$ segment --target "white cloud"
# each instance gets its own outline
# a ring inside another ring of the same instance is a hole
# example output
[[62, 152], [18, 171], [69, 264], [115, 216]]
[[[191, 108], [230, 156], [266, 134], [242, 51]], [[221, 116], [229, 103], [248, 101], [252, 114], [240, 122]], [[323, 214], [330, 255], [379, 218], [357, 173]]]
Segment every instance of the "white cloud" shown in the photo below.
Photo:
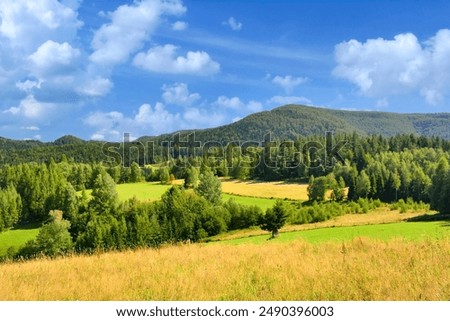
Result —
[[294, 77], [290, 75], [287, 75], [283, 77], [278, 75], [271, 79], [273, 83], [278, 85], [280, 86], [288, 93], [292, 92], [294, 88], [308, 81], [308, 78], [302, 77]]
[[105, 139], [105, 135], [103, 134], [97, 133], [93, 133], [95, 134], [91, 135], [90, 139], [96, 141], [104, 141]]
[[168, 111], [162, 103], [156, 103], [154, 107], [149, 104], [144, 104], [139, 107], [137, 114], [133, 117], [126, 117], [123, 113], [115, 111], [109, 112], [95, 112], [88, 116], [84, 121], [90, 127], [96, 128], [96, 132], [91, 137], [91, 139], [102, 140], [120, 140], [124, 132], [132, 133], [135, 135], [153, 135], [170, 132], [179, 126], [181, 116], [177, 113], [173, 114]]
[[172, 29], [176, 31], [182, 31], [186, 29], [187, 29], [188, 25], [186, 22], [182, 21], [176, 21], [176, 22], [172, 24]]
[[212, 75], [220, 71], [220, 66], [217, 62], [213, 61], [207, 53], [202, 51], [188, 51], [186, 57], [182, 56], [176, 57], [176, 53], [177, 47], [170, 44], [162, 46], [157, 46], [152, 48], [145, 53], [138, 53], [134, 59], [134, 65], [141, 68], [152, 72], [174, 74]]
[[222, 113], [215, 111], [208, 110], [196, 108], [188, 108], [183, 114], [183, 119], [185, 122], [185, 128], [190, 129], [205, 128], [209, 128], [218, 126], [224, 124], [226, 121], [226, 115]]
[[242, 109], [246, 106], [245, 105], [238, 97], [234, 97], [230, 98], [226, 96], [219, 96], [215, 102], [214, 101], [213, 106], [220, 108], [237, 110]]
[[50, 38], [56, 41], [63, 41], [74, 37], [78, 28], [82, 27], [82, 22], [78, 20], [78, 16], [73, 1], [72, 6], [68, 6], [67, 0], [63, 3], [56, 0], [42, 0], [38, 1], [32, 0], [17, 0], [13, 1], [0, 1], [0, 35], [7, 39], [12, 47], [16, 50], [16, 56], [20, 51], [28, 52], [35, 49], [37, 44], [41, 44]]
[[232, 97], [230, 98], [226, 96], [219, 96], [216, 101], [211, 105], [214, 107], [219, 109], [230, 109], [240, 113], [257, 112], [262, 110], [263, 106], [260, 102], [252, 100], [245, 104], [239, 97]]
[[226, 21], [221, 24], [229, 26], [232, 30], [237, 31], [241, 30], [243, 26], [243, 24], [242, 23], [237, 21], [234, 17], [231, 17]]
[[142, 1], [136, 1], [131, 5], [124, 5], [120, 6], [113, 12], [109, 13], [110, 23], [104, 24], [95, 33], [91, 44], [94, 51], [90, 58], [90, 60], [97, 64], [109, 66], [125, 62], [129, 57], [133, 53], [140, 49], [146, 41], [150, 39], [151, 35], [158, 25], [162, 16], [177, 16], [186, 12], [186, 9], [179, 0], [144, 0]]
[[12, 115], [18, 116], [22, 116], [26, 118], [33, 119], [38, 119], [42, 118], [46, 116], [51, 112], [56, 109], [56, 105], [52, 103], [47, 103], [36, 100], [34, 96], [30, 94], [25, 98], [21, 100], [20, 104], [16, 107], [12, 107], [2, 112], [4, 113], [8, 113]]
[[410, 33], [396, 35], [393, 40], [377, 39], [370, 39], [363, 43], [356, 40], [352, 40], [338, 44], [335, 48], [335, 57], [337, 65], [333, 72], [335, 76], [345, 79], [355, 84], [363, 95], [370, 97], [384, 97], [414, 92], [420, 93], [429, 104], [436, 104], [443, 100], [445, 95], [450, 89], [450, 30], [444, 29], [437, 32], [435, 36], [421, 44], [415, 35]]
[[166, 110], [164, 105], [161, 103], [156, 103], [153, 109], [150, 104], [145, 104], [140, 107], [138, 113], [134, 119], [140, 126], [147, 130], [151, 133], [158, 133], [169, 132], [178, 125], [177, 122], [179, 122], [179, 114], [173, 114]]
[[191, 105], [196, 101], [197, 101], [202, 97], [197, 93], [190, 93], [187, 84], [183, 83], [177, 83], [170, 85], [165, 85], [162, 87], [163, 91], [162, 97], [165, 103], [183, 106], [187, 106]]
[[66, 42], [61, 44], [50, 40], [48, 40], [39, 47], [34, 53], [29, 56], [29, 60], [31, 61], [33, 66], [32, 69], [37, 76], [43, 76], [55, 73], [59, 73], [66, 68], [71, 67], [80, 55], [80, 50], [74, 48]]
[[312, 101], [309, 99], [305, 97], [299, 96], [274, 96], [267, 101], [268, 104], [273, 105], [282, 106], [280, 105], [297, 104], [312, 105]]
[[110, 92], [110, 91], [113, 87], [113, 84], [109, 79], [98, 77], [94, 79], [87, 80], [87, 83], [77, 88], [78, 93], [88, 96], [92, 97], [96, 97], [103, 96]]
[[41, 85], [41, 81], [40, 80], [38, 81], [27, 80], [25, 81], [20, 81], [16, 82], [16, 87], [22, 91], [27, 92], [27, 93], [32, 91], [31, 90], [35, 88], [40, 89]]

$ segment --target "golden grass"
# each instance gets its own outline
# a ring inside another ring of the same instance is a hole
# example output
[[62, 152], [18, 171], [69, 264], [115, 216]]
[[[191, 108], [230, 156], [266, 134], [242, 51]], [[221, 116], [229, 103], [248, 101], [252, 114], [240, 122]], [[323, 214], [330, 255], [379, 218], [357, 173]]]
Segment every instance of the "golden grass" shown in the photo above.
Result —
[[281, 181], [277, 182], [242, 181], [236, 180], [224, 180], [222, 182], [222, 192], [229, 194], [258, 197], [267, 198], [273, 198], [297, 200], [308, 200], [307, 188], [308, 184], [304, 184], [286, 183]]
[[0, 265], [0, 300], [450, 300], [450, 239], [410, 242], [395, 240], [386, 242], [363, 239], [356, 239], [345, 243], [323, 243], [316, 245], [298, 241], [290, 243], [268, 243], [263, 245], [251, 245], [229, 246], [225, 245], [207, 246], [199, 244], [169, 247], [158, 250], [143, 250], [88, 256], [78, 256], [53, 260], [44, 259], [20, 263], [11, 263]]

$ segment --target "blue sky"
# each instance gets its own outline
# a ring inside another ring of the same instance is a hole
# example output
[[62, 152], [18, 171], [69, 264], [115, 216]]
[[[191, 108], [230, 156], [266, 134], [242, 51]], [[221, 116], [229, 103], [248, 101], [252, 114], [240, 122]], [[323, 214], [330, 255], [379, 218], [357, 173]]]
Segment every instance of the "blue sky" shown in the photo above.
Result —
[[85, 139], [120, 140], [125, 131], [136, 137], [172, 132], [177, 130], [213, 127], [235, 121], [252, 113], [294, 103], [339, 109], [404, 112], [450, 112], [450, 1], [274, 1], [138, 0], [134, 1], [116, 0], [18, 0], [0, 2], [0, 136], [18, 139], [35, 139], [50, 141], [69, 133]]

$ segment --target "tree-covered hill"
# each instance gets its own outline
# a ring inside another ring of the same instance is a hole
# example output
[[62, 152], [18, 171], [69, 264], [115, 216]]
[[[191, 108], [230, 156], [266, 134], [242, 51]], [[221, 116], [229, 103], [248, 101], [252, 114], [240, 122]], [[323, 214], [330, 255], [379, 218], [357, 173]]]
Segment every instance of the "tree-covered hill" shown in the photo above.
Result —
[[[450, 113], [430, 114], [403, 114], [382, 112], [337, 110], [296, 105], [289, 105], [262, 112], [250, 115], [234, 123], [214, 128], [195, 131], [197, 140], [204, 141], [217, 141], [222, 142], [255, 140], [260, 142], [268, 131], [276, 138], [295, 138], [299, 136], [323, 135], [327, 131], [332, 131], [340, 133], [351, 133], [355, 132], [361, 135], [369, 135], [373, 134], [387, 136], [393, 136], [399, 134], [410, 134], [423, 135], [428, 137], [435, 136], [450, 140]], [[138, 140], [168, 140], [173, 135], [163, 135], [158, 137], [142, 137]]]
[[[269, 131], [275, 139], [317, 136], [323, 137], [326, 131], [347, 134], [356, 133], [361, 136], [377, 134], [386, 137], [415, 134], [416, 136], [437, 137], [450, 141], [450, 113], [430, 114], [404, 114], [381, 112], [336, 110], [296, 105], [288, 105], [268, 111], [261, 112], [250, 115], [234, 123], [210, 129], [180, 131], [181, 136], [195, 132], [195, 140], [203, 143], [214, 141], [222, 143], [252, 141], [261, 142]], [[66, 135], [52, 142], [43, 142], [32, 140], [13, 140], [0, 137], [0, 164], [10, 163], [9, 164], [33, 161], [42, 162], [48, 161], [52, 158], [58, 161], [64, 156], [77, 162], [98, 162], [106, 159], [102, 149], [103, 142], [91, 141], [86, 141], [70, 135]], [[165, 141], [173, 141], [174, 132], [157, 136], [143, 136], [137, 141], [154, 141], [159, 145]]]

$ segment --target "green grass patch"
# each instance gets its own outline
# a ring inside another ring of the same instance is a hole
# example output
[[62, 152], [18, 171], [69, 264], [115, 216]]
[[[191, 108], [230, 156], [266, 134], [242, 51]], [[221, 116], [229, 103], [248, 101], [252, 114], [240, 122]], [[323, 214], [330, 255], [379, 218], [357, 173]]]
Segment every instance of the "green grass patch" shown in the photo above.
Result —
[[[402, 238], [406, 240], [420, 240], [429, 238], [438, 239], [446, 237], [450, 237], [450, 222], [438, 221], [440, 222], [407, 222], [359, 226], [322, 228], [318, 229], [280, 233], [280, 237], [271, 242], [289, 242], [295, 240], [304, 240], [308, 242], [315, 243], [330, 241], [338, 242], [351, 240], [358, 237], [366, 237], [375, 239], [386, 240], [397, 238]], [[271, 235], [268, 233], [263, 235], [220, 241], [218, 244], [261, 244], [266, 242]]]
[[233, 195], [222, 193], [222, 200], [225, 202], [229, 200], [230, 199], [234, 199], [235, 202], [239, 204], [246, 205], [255, 205], [259, 207], [264, 211], [268, 208], [269, 208], [273, 207], [276, 201], [275, 199], [257, 198], [258, 197], [241, 196]]
[[161, 197], [172, 185], [163, 185], [158, 182], [144, 182], [140, 183], [131, 183], [119, 184], [115, 187], [119, 195], [119, 200], [124, 201], [135, 197], [140, 200], [146, 200], [155, 201], [161, 199]]
[[26, 225], [10, 230], [0, 233], [0, 257], [6, 254], [9, 248], [12, 247], [16, 250], [18, 249], [30, 240], [34, 239], [38, 234], [41, 224], [29, 224], [31, 225]]

